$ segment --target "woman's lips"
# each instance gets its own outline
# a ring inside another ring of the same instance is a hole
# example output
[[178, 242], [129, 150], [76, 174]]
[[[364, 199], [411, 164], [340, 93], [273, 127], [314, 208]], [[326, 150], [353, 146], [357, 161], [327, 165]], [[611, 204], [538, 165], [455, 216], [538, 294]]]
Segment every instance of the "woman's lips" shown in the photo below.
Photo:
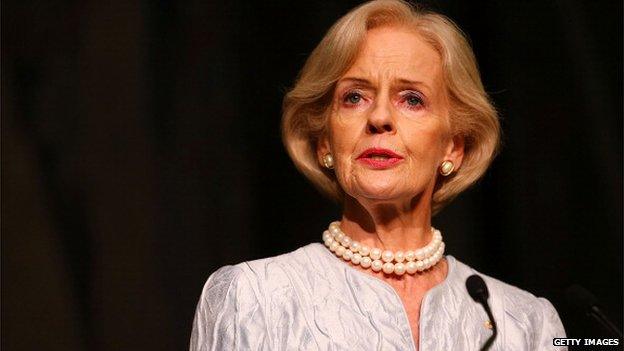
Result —
[[387, 149], [377, 148], [371, 148], [366, 150], [358, 156], [356, 160], [374, 169], [384, 169], [389, 168], [402, 161], [403, 157]]

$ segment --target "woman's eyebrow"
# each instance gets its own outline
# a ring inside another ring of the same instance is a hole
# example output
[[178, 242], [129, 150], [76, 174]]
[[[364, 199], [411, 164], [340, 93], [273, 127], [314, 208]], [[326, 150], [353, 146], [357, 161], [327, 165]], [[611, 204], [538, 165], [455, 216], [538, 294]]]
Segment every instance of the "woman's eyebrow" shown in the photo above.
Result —
[[423, 87], [428, 90], [432, 90], [431, 89], [429, 86], [429, 85], [422, 81], [416, 81], [403, 78], [400, 78], [396, 80], [397, 83], [404, 86], [416, 86]]
[[[371, 81], [365, 78], [358, 77], [354, 76], [347, 76], [339, 79], [338, 84], [345, 83], [355, 83], [360, 85], [369, 87], [375, 85]], [[416, 86], [423, 87], [428, 90], [431, 90], [429, 86], [425, 82], [403, 78], [399, 78], [394, 80], [395, 84], [403, 86]]]
[[338, 84], [348, 82], [356, 83], [362, 85], [366, 86], [370, 86], [374, 85], [368, 80], [364, 78], [356, 77], [351, 77], [347, 76], [349, 77], [344, 77], [339, 80], [338, 83]]

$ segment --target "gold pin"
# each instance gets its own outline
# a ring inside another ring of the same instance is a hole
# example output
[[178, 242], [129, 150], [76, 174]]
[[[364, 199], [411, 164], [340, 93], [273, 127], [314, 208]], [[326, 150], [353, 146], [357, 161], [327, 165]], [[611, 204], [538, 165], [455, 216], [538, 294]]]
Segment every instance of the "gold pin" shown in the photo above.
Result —
[[490, 329], [490, 330], [494, 328], [493, 327], [492, 323], [488, 320], [484, 322], [484, 324], [485, 328]]

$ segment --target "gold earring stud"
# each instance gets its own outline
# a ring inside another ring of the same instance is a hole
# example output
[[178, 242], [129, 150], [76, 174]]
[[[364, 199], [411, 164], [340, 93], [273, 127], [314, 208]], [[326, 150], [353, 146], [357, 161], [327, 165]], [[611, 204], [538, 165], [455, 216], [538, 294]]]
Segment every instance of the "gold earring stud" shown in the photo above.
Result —
[[334, 165], [334, 161], [333, 157], [330, 153], [323, 155], [323, 163], [325, 167], [329, 169], [333, 169]]
[[446, 176], [450, 175], [453, 171], [454, 169], [454, 165], [452, 161], [447, 161], [449, 160], [445, 161], [441, 164], [439, 171], [441, 175]]

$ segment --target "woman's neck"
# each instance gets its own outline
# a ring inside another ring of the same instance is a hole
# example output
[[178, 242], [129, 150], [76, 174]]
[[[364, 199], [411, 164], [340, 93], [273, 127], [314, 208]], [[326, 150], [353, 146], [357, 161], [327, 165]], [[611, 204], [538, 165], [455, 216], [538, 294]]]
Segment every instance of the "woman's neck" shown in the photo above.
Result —
[[359, 201], [354, 198], [348, 196], [345, 200], [343, 216], [341, 222], [341, 229], [354, 240], [358, 241], [367, 246], [396, 251], [413, 250], [427, 245], [432, 240], [431, 225], [431, 211], [430, 202], [424, 201], [423, 197], [417, 197], [405, 203], [395, 203], [363, 200]]

